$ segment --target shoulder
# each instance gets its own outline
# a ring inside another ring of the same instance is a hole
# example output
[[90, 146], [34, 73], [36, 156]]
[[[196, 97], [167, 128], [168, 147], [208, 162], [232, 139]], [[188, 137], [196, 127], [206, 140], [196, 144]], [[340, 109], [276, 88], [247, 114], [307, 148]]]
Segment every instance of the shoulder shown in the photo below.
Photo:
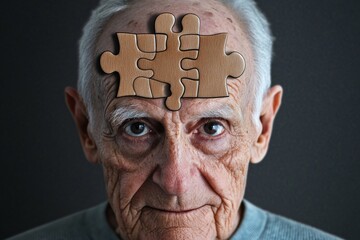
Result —
[[106, 204], [107, 203], [103, 203], [96, 206], [76, 213], [41, 226], [30, 230], [10, 238], [7, 240], [26, 240], [35, 239], [40, 240], [45, 239], [49, 240], [72, 239], [77, 239], [81, 240], [90, 239], [117, 239], [115, 235], [107, 223], [105, 214]]
[[256, 206], [247, 201], [244, 201], [244, 216], [241, 224], [239, 228], [232, 239], [250, 239], [279, 240], [330, 240], [341, 239], [337, 237], [310, 226], [306, 225], [284, 217], [271, 213]]
[[[284, 239], [288, 240], [292, 239], [297, 240], [295, 239], [314, 240], [322, 240], [341, 239], [337, 237], [310, 226], [303, 224], [281, 216], [268, 212], [267, 213], [267, 220], [262, 236], [267, 237], [273, 236], [277, 236], [276, 239]], [[274, 237], [269, 239], [275, 239]]]

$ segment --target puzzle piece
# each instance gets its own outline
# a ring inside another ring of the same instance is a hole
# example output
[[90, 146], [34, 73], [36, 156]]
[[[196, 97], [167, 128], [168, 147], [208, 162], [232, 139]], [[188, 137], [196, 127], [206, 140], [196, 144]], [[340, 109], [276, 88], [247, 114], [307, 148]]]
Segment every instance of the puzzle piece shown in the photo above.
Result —
[[150, 86], [153, 96], [153, 98], [162, 98], [167, 97], [170, 95], [170, 91], [169, 84], [168, 84], [151, 79], [150, 80]]
[[[119, 53], [116, 55], [108, 51], [103, 53], [100, 58], [100, 64], [104, 72], [109, 74], [115, 72], [119, 73], [120, 79], [119, 87], [117, 97], [126, 96], [136, 95], [133, 86], [134, 82], [136, 78], [141, 77], [150, 78], [153, 74], [153, 70], [145, 70], [139, 69], [137, 63], [139, 58], [145, 58], [152, 59], [155, 57], [155, 53], [156, 41], [154, 37], [150, 35], [146, 36], [142, 34], [137, 40], [137, 35], [133, 34], [121, 33], [116, 33], [119, 41]], [[143, 51], [153, 51], [151, 52], [142, 52], [138, 47], [138, 41], [140, 42], [139, 46], [145, 50]]]
[[200, 41], [199, 35], [183, 35], [181, 36], [180, 37], [180, 50], [184, 51], [189, 50], [199, 50], [199, 39]]
[[120, 77], [119, 89], [117, 95], [118, 97], [127, 96], [136, 96], [148, 98], [166, 98], [165, 104], [169, 110], [178, 110], [181, 106], [181, 97], [201, 97], [205, 98], [216, 97], [228, 97], [227, 83], [226, 81], [228, 76], [236, 78], [242, 74], [245, 68], [244, 58], [237, 52], [226, 53], [226, 46], [227, 33], [205, 36], [199, 36], [200, 20], [195, 14], [186, 14], [182, 20], [183, 31], [179, 32], [172, 31], [176, 19], [172, 14], [166, 13], [158, 16], [155, 22], [155, 34], [139, 34], [117, 33], [120, 52], [116, 55], [108, 51], [103, 53], [100, 58], [100, 64], [105, 73], [117, 72]]
[[151, 34], [138, 34], [136, 35], [137, 41], [137, 45], [140, 51], [145, 52], [151, 53], [165, 51], [166, 49], [166, 45], [167, 35], [163, 34], [155, 34], [157, 35]]
[[142, 77], [139, 77], [135, 79], [134, 84], [134, 89], [136, 93], [136, 97], [137, 96], [148, 98], [162, 98], [166, 97], [170, 95], [168, 89], [168, 84], [167, 84], [150, 79]]
[[182, 82], [185, 88], [184, 95], [181, 97], [186, 97], [184, 98], [191, 97], [197, 97], [198, 93], [199, 81], [195, 81], [188, 79], [182, 79]]
[[152, 94], [150, 86], [150, 82], [149, 81], [150, 79], [142, 77], [139, 77], [134, 80], [134, 85], [133, 87], [136, 94], [136, 96], [148, 98], [152, 98]]
[[[181, 104], [180, 98], [184, 95], [185, 88], [181, 80], [183, 78], [195, 80], [199, 79], [199, 74], [197, 69], [184, 70], [181, 66], [181, 61], [185, 58], [196, 59], [198, 53], [197, 49], [199, 45], [198, 41], [194, 40], [199, 33], [200, 23], [199, 18], [193, 14], [188, 14], [183, 17], [182, 21], [183, 31], [176, 33], [172, 31], [175, 21], [175, 17], [171, 14], [166, 13], [158, 16], [155, 22], [155, 30], [157, 34], [166, 34], [167, 36], [166, 51], [161, 52], [157, 52], [155, 58], [150, 60], [148, 59], [139, 59], [138, 64], [139, 68], [145, 70], [153, 70], [153, 75], [151, 78], [160, 82], [166, 83], [170, 85], [170, 89], [171, 95], [166, 98], [166, 106], [171, 110], [180, 110]], [[188, 39], [184, 38], [183, 49], [189, 51], [182, 51], [180, 48], [180, 39], [182, 35], [189, 35]]]
[[198, 97], [219, 97], [228, 96], [226, 80], [228, 76], [236, 78], [241, 76], [241, 75], [245, 69], [245, 62], [243, 57], [239, 53], [235, 52], [228, 54], [225, 53], [225, 47], [227, 36], [226, 32], [220, 34], [205, 36], [200, 36], [200, 46], [198, 58], [194, 60], [190, 59], [184, 59], [181, 66], [185, 69], [197, 68], [200, 73]]

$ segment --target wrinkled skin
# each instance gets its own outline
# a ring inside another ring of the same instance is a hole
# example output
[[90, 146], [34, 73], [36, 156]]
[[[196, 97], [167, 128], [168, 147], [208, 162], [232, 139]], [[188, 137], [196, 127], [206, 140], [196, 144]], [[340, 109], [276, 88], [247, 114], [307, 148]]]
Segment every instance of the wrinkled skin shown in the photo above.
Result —
[[[246, 132], [251, 130], [243, 126], [236, 102], [219, 101], [213, 102], [193, 101], [185, 103], [181, 111], [171, 112], [165, 109], [161, 100], [153, 101], [146, 101], [138, 99], [127, 99], [118, 104], [115, 100], [111, 105], [133, 106], [136, 110], [150, 114], [150, 118], [136, 119], [125, 124], [112, 126], [109, 135], [106, 131], [103, 135], [103, 141], [108, 143], [102, 157], [109, 198], [119, 226], [117, 230], [122, 236], [137, 239], [212, 239], [216, 237], [225, 238], [232, 232], [239, 222], [239, 207], [244, 191], [248, 162], [250, 158], [250, 142]], [[131, 136], [132, 132], [127, 133], [132, 126], [139, 122], [144, 124], [150, 131], [139, 138]], [[215, 111], [222, 108], [226, 105], [233, 111], [229, 115], [201, 118], [202, 114], [211, 110]], [[205, 129], [212, 123], [221, 130], [216, 130], [214, 134], [208, 134]], [[198, 111], [203, 108], [203, 112]]]
[[[272, 88], [265, 99], [261, 113], [257, 119], [252, 118], [252, 103], [253, 87], [252, 82], [253, 66], [251, 48], [240, 23], [227, 8], [211, 1], [199, 4], [191, 1], [187, 2], [183, 1], [167, 5], [159, 1], [142, 1], [141, 9], [135, 4], [117, 14], [110, 20], [99, 38], [96, 51], [99, 55], [106, 50], [114, 50], [111, 34], [118, 32], [150, 32], [147, 28], [149, 15], [157, 15], [163, 12], [171, 12], [177, 17], [190, 12], [197, 14], [201, 20], [201, 34], [211, 34], [225, 31], [229, 33], [227, 49], [240, 52], [244, 56], [246, 63], [246, 70], [240, 78], [228, 80], [229, 97], [209, 99], [182, 99], [182, 108], [178, 111], [168, 111], [164, 105], [164, 99], [148, 99], [133, 97], [115, 98], [118, 85], [115, 75], [105, 76], [99, 73], [99, 77], [104, 83], [101, 90], [102, 108], [101, 113], [94, 117], [89, 116], [76, 90], [70, 88], [66, 90], [68, 105], [78, 127], [85, 154], [90, 161], [102, 163], [110, 207], [108, 213], [109, 221], [117, 233], [124, 239], [228, 239], [241, 223], [241, 204], [244, 195], [248, 166], [250, 161], [256, 162], [262, 159], [266, 152], [271, 132], [273, 119], [280, 104], [282, 89], [278, 87]], [[141, 116], [135, 118], [113, 113], [118, 109], [125, 109], [125, 112], [133, 112]]]

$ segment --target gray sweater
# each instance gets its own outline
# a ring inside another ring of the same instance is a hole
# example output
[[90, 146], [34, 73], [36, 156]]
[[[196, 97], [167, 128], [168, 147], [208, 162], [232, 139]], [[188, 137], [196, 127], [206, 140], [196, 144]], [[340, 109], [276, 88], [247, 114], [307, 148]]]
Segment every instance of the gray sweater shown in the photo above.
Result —
[[[237, 240], [241, 239], [250, 240], [262, 239], [267, 240], [310, 240], [341, 239], [337, 237], [323, 232], [317, 229], [311, 227], [288, 219], [268, 212], [259, 208], [247, 201], [244, 201], [244, 215], [240, 226], [230, 239]], [[106, 221], [105, 211], [107, 203], [103, 203], [94, 207], [77, 213], [36, 228], [10, 238], [8, 240], [29, 240], [33, 239], [48, 240], [61, 240], [65, 239], [88, 240], [102, 239], [111, 240], [118, 240], [119, 238], [110, 227]]]

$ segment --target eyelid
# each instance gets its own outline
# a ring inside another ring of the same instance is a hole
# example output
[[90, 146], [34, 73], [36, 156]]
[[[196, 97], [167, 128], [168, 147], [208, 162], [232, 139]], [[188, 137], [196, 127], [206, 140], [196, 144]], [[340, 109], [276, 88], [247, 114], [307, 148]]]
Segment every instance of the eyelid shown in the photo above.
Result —
[[111, 126], [116, 127], [120, 126], [126, 121], [130, 119], [134, 119], [147, 118], [150, 116], [145, 112], [140, 111], [130, 105], [131, 106], [123, 107], [119, 107], [117, 108], [111, 113], [106, 117]]
[[149, 129], [149, 132], [153, 134], [157, 134], [161, 133], [162, 129], [159, 123], [156, 121], [152, 119], [147, 117], [142, 117], [144, 118], [133, 118], [125, 119], [122, 124], [118, 127], [118, 132], [121, 128], [123, 132], [124, 130], [124, 128], [130, 123], [141, 122], [145, 124]]
[[[128, 135], [132, 137], [142, 137], [152, 132], [153, 130], [148, 126], [149, 125], [141, 121], [130, 121], [125, 124], [124, 125], [122, 128], [124, 132]], [[133, 124], [136, 123], [140, 123], [144, 125], [145, 126], [145, 130], [144, 130], [145, 132], [138, 135], [136, 134], [132, 134], [127, 131], [129, 127], [131, 127], [132, 123]]]
[[203, 119], [204, 123], [203, 121], [202, 125], [206, 124], [210, 122], [217, 122], [221, 124], [224, 128], [228, 127], [229, 124], [227, 120], [223, 118], [215, 117], [213, 118], [207, 118]]
[[129, 119], [125, 119], [121, 122], [120, 127], [125, 127], [129, 125], [130, 123], [141, 122], [147, 125], [148, 126], [150, 125], [147, 120], [147, 118], [127, 118]]
[[197, 132], [200, 127], [210, 122], [218, 122], [226, 129], [224, 130], [229, 129], [229, 123], [226, 119], [219, 117], [206, 117], [198, 120], [197, 122], [190, 124], [189, 125], [187, 128], [187, 132], [190, 133], [195, 131]]
[[203, 126], [209, 123], [216, 123], [222, 126], [224, 129], [225, 131], [225, 125], [224, 127], [225, 123], [224, 125], [223, 122], [217, 119], [213, 120], [215, 119], [211, 119], [209, 120], [204, 122], [201, 126]]
[[[205, 119], [205, 121], [202, 121], [196, 128], [194, 137], [202, 141], [212, 141], [217, 140], [223, 138], [228, 130], [226, 124], [224, 124], [224, 119], [220, 120], [215, 118], [211, 118], [209, 119]], [[214, 123], [220, 125], [221, 127], [222, 128], [220, 133], [216, 135], [214, 135], [207, 133], [206, 132], [204, 128], [207, 123]]]

